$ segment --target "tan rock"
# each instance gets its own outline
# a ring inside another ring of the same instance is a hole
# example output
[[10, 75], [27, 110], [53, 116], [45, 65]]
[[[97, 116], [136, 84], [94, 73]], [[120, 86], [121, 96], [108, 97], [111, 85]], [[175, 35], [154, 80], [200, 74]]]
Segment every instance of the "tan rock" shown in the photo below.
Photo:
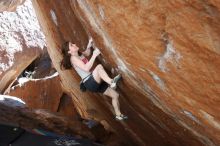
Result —
[[[44, 32], [47, 36], [48, 51], [55, 67], [59, 73], [65, 90], [69, 92], [77, 109], [82, 116], [96, 119], [100, 121], [105, 120], [107, 125], [111, 128], [124, 143], [124, 145], [220, 145], [220, 136], [219, 126], [220, 118], [218, 113], [220, 112], [219, 101], [220, 88], [219, 84], [220, 80], [220, 60], [219, 56], [220, 50], [220, 22], [219, 1], [212, 0], [208, 1], [196, 1], [198, 0], [186, 1], [179, 0], [171, 1], [131, 1], [123, 0], [119, 2], [113, 1], [76, 0], [60, 1], [53, 1], [47, 2], [39, 0], [34, 0], [34, 6], [36, 11]], [[128, 114], [129, 119], [124, 122], [118, 122], [113, 119], [112, 108], [108, 99], [96, 94], [86, 93], [81, 93], [78, 88], [80, 79], [74, 71], [62, 71], [59, 64], [62, 58], [60, 48], [64, 41], [63, 39], [72, 41], [82, 48], [85, 47], [88, 36], [92, 36], [96, 44], [101, 50], [102, 54], [101, 61], [105, 66], [111, 64], [109, 67], [114, 73], [121, 72], [123, 76], [123, 81], [119, 88], [121, 107], [123, 112]]]
[[0, 12], [7, 11], [15, 11], [17, 6], [21, 5], [26, 1], [24, 0], [0, 0]]
[[69, 118], [70, 120], [75, 119], [75, 120], [79, 120], [81, 119], [79, 114], [77, 112], [74, 105], [71, 97], [65, 94], [60, 98], [59, 106], [57, 112], [58, 112], [64, 116]]
[[[10, 87], [18, 76], [23, 72], [23, 70], [37, 58], [45, 47], [45, 39], [43, 33], [41, 32], [39, 24], [37, 20], [30, 0], [28, 0], [14, 12], [8, 12], [0, 13], [0, 38], [1, 36], [0, 43], [0, 93], [3, 94], [6, 89], [10, 88]], [[4, 1], [1, 2], [14, 5], [15, 1]], [[20, 1], [16, 1], [17, 4], [22, 2]]]
[[42, 129], [59, 134], [64, 134], [72, 136], [82, 136], [90, 139], [94, 139], [94, 136], [87, 127], [83, 124], [81, 122], [72, 120], [72, 121], [67, 120], [66, 118], [47, 111], [48, 110], [37, 109], [39, 110], [34, 110], [26, 107], [24, 102], [16, 97], [1, 95], [0, 96], [0, 111], [4, 111], [5, 112], [0, 112], [0, 119], [1, 123], [3, 123], [15, 125], [25, 129], [30, 129], [28, 130], [37, 129]]
[[19, 81], [20, 83], [17, 85], [12, 87], [11, 91], [7, 94], [9, 95], [18, 97], [24, 101], [27, 105], [29, 107], [35, 109], [46, 109], [52, 112], [57, 112], [59, 104], [60, 104], [60, 99], [63, 93], [60, 83], [60, 79], [57, 73], [52, 76], [40, 79], [36, 79], [20, 78]]

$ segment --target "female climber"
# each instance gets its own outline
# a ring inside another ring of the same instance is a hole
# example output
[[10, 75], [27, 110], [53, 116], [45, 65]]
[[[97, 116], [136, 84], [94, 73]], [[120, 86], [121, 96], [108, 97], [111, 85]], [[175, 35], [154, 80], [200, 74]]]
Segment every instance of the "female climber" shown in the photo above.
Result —
[[92, 92], [98, 92], [108, 96], [112, 98], [112, 103], [116, 116], [115, 115], [116, 120], [122, 120], [127, 119], [127, 116], [123, 115], [120, 110], [119, 103], [119, 95], [115, 89], [116, 89], [117, 83], [121, 77], [121, 75], [120, 74], [113, 78], [114, 79], [110, 78], [101, 64], [98, 64], [94, 69], [94, 70], [91, 69], [94, 63], [97, 56], [100, 55], [100, 50], [97, 48], [95, 48], [92, 54], [92, 57], [88, 60], [85, 56], [89, 57], [92, 51], [91, 49], [93, 41], [90, 39], [86, 49], [83, 53], [79, 52], [79, 49], [76, 44], [69, 42], [65, 42], [62, 47], [62, 51], [63, 59], [60, 66], [66, 69], [74, 68], [81, 78], [83, 82], [86, 89]]

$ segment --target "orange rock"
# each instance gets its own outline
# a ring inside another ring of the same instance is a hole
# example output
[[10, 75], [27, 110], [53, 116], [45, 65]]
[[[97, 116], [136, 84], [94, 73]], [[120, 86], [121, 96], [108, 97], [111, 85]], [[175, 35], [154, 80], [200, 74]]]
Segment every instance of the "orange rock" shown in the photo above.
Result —
[[54, 76], [44, 78], [40, 79], [33, 79], [21, 78], [19, 79], [20, 83], [17, 85], [12, 87], [11, 91], [10, 91], [9, 95], [18, 97], [24, 101], [27, 105], [29, 107], [35, 109], [46, 109], [52, 112], [57, 112], [60, 101], [60, 99], [63, 93], [60, 83], [60, 80], [58, 74], [54, 74]]
[[[33, 4], [44, 32], [47, 36], [48, 50], [55, 68], [59, 72], [64, 89], [70, 93], [77, 110], [82, 116], [96, 119], [100, 121], [105, 120], [110, 127], [126, 145], [220, 145], [219, 130], [220, 118], [218, 113], [220, 112], [219, 102], [220, 88], [219, 84], [220, 80], [220, 60], [219, 56], [220, 50], [220, 20], [219, 1], [212, 0], [208, 1], [196, 1], [198, 0], [186, 1], [179, 0], [171, 1], [131, 1], [123, 0], [119, 2], [113, 1], [95, 1], [91, 0], [81, 1], [51, 1], [46, 3], [46, 1], [36, 0]], [[104, 66], [112, 64], [106, 68], [111, 68], [113, 73], [121, 72], [123, 76], [123, 81], [119, 88], [121, 108], [128, 115], [129, 119], [125, 122], [116, 122], [111, 111], [110, 101], [97, 94], [85, 93], [81, 93], [78, 87], [80, 81], [78, 75], [72, 71], [64, 71], [60, 69], [60, 62], [62, 58], [60, 48], [64, 40], [71, 40], [84, 49], [88, 36], [92, 36], [97, 47], [101, 49], [102, 55], [100, 59]]]
[[77, 112], [70, 96], [64, 94], [60, 99], [59, 106], [57, 112], [58, 112], [64, 116], [69, 118], [71, 120], [76, 119], [74, 120], [79, 120], [81, 119]]
[[80, 122], [78, 121], [73, 120], [71, 121], [61, 116], [54, 113], [52, 113], [46, 110], [38, 109], [31, 109], [25, 106], [25, 103], [19, 99], [20, 98], [10, 96], [0, 95], [0, 111], [4, 111], [5, 112], [0, 112], [0, 119], [1, 123], [3, 123], [11, 125], [17, 125], [22, 128], [30, 130], [37, 129], [45, 130], [48, 131], [62, 135], [67, 134], [65, 135], [77, 137], [78, 136], [86, 137], [94, 140], [94, 136], [91, 132], [89, 128]]

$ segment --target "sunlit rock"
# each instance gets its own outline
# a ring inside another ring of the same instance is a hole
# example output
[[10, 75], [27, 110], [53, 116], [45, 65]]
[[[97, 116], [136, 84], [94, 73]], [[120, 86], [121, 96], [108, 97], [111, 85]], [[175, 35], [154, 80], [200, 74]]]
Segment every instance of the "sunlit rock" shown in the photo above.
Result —
[[60, 83], [60, 80], [57, 72], [54, 75], [40, 79], [36, 79], [20, 78], [18, 80], [19, 84], [15, 86], [13, 86], [8, 94], [12, 96], [14, 96], [18, 97], [24, 101], [27, 105], [29, 107], [35, 109], [46, 109], [52, 112], [57, 112], [60, 103], [60, 99], [63, 93]]
[[[17, 7], [16, 12], [7, 12], [7, 11], [0, 13], [0, 70], [0, 93], [3, 93], [23, 71], [27, 66], [39, 56], [45, 46], [45, 39], [43, 33], [42, 33], [34, 11], [30, 0], [28, 0], [22, 5]], [[11, 2], [10, 0], [6, 3]], [[16, 1], [19, 2], [21, 1]]]
[[26, 1], [24, 0], [0, 0], [0, 12], [7, 11], [15, 11], [17, 6], [18, 6], [24, 3]]
[[[200, 1], [196, 0], [186, 1], [179, 0], [171, 1], [161, 1], [157, 0], [153, 1], [131, 1], [123, 0], [119, 2], [115, 1], [83, 0], [51, 1], [34, 0], [34, 6], [39, 20], [45, 34], [48, 46], [48, 50], [55, 68], [59, 72], [64, 88], [71, 96], [78, 112], [84, 117], [99, 120], [109, 130], [114, 131], [118, 137], [126, 145], [220, 145], [220, 134], [219, 127], [220, 119], [219, 114], [220, 72], [219, 68], [220, 64], [220, 13], [219, 8], [220, 2], [216, 0]], [[122, 73], [123, 80], [119, 86], [120, 100], [122, 111], [130, 117], [127, 121], [121, 122], [115, 121], [112, 111], [112, 107], [109, 99], [100, 95], [80, 92], [79, 87], [79, 76], [73, 71], [64, 71], [60, 69], [60, 62], [62, 58], [60, 49], [62, 44], [65, 40], [71, 40], [82, 48], [85, 48], [89, 35], [93, 38], [97, 47], [101, 49], [102, 55], [99, 60], [107, 69], [115, 74], [118, 72]]]

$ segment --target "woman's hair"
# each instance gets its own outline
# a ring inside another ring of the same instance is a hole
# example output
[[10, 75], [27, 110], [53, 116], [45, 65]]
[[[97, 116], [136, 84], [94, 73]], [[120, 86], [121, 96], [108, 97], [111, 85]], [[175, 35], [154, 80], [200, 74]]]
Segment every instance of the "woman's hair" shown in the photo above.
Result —
[[71, 42], [67, 41], [62, 45], [62, 52], [63, 58], [60, 65], [62, 70], [63, 68], [66, 69], [71, 69], [72, 67], [70, 59], [71, 55], [71, 54], [68, 53], [69, 49], [69, 43]]

